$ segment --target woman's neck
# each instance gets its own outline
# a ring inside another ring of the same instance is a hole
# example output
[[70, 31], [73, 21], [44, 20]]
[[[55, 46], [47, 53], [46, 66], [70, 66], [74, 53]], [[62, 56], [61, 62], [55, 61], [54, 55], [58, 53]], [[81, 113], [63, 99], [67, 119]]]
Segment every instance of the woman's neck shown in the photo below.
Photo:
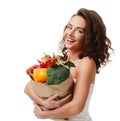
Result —
[[79, 59], [80, 53], [81, 52], [78, 52], [68, 51], [68, 59], [66, 60], [69, 60], [73, 62]]

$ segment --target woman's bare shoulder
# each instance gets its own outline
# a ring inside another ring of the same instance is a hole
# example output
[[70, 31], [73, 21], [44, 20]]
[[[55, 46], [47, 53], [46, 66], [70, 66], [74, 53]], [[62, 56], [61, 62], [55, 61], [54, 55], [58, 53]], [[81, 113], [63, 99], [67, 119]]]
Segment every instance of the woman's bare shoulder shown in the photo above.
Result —
[[89, 71], [96, 71], [96, 66], [95, 61], [91, 58], [87, 57], [83, 57], [85, 58], [80, 59], [75, 62], [75, 67], [76, 65], [77, 72], [81, 72], [86, 71], [84, 72]]
[[75, 63], [77, 66], [88, 65], [90, 64], [91, 66], [91, 64], [94, 65], [95, 65], [95, 63], [93, 59], [88, 57], [85, 57], [81, 59], [75, 61]]
[[78, 61], [77, 67], [76, 68], [77, 72], [77, 76], [78, 78], [81, 77], [81, 78], [85, 77], [85, 79], [87, 74], [89, 78], [88, 80], [92, 83], [93, 82], [94, 82], [96, 71], [96, 66], [95, 62], [92, 58], [86, 57], [83, 58], [79, 60]]

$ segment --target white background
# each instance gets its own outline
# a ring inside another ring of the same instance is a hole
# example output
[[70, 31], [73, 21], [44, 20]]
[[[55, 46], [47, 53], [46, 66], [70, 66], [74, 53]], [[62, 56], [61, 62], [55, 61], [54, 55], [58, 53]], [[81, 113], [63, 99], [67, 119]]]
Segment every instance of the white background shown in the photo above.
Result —
[[33, 113], [33, 105], [31, 100], [27, 96], [24, 92], [24, 88], [26, 84], [29, 80], [29, 78], [25, 71], [30, 66], [36, 63], [36, 60], [42, 56], [44, 52], [49, 53], [56, 52], [58, 45], [64, 26], [67, 22], [73, 13], [75, 13], [79, 8], [83, 7], [96, 10], [102, 17], [106, 25], [107, 30], [107, 34], [111, 40], [113, 47], [115, 50], [115, 55], [112, 56], [112, 62], [102, 69], [100, 73], [96, 78], [96, 82], [93, 94], [90, 105], [90, 111], [93, 121], [120, 121], [119, 113], [120, 107], [120, 87], [119, 83], [120, 79], [119, 72], [120, 64], [120, 52], [119, 48], [120, 34], [120, 18], [119, 14], [120, 8], [118, 1], [114, 0], [114, 2], [109, 0], [105, 0], [104, 2], [100, 0], [1, 0], [0, 3], [0, 75], [0, 113], [0, 121], [34, 121], [40, 120], [35, 117]]

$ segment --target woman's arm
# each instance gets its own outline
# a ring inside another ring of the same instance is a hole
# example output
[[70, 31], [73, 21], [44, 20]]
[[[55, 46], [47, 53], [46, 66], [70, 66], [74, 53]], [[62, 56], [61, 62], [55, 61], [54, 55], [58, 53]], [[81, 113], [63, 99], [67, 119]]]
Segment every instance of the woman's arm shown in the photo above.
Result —
[[89, 91], [90, 85], [93, 81], [95, 78], [96, 71], [96, 67], [94, 62], [93, 60], [88, 58], [89, 57], [86, 57], [81, 60], [80, 64], [77, 65], [77, 78], [75, 86], [74, 95], [72, 101], [66, 104], [61, 107], [54, 110], [48, 111], [42, 111], [38, 105], [35, 105], [34, 112], [37, 117], [44, 118], [68, 118], [75, 115], [79, 114], [83, 109], [87, 99]]
[[24, 91], [30, 98], [34, 103], [41, 105], [46, 108], [49, 109], [57, 108], [63, 105], [68, 102], [71, 95], [69, 95], [62, 99], [58, 101], [54, 100], [56, 99], [58, 95], [56, 94], [52, 96], [45, 100], [41, 98], [37, 95], [33, 89], [31, 82], [32, 81], [28, 82], [26, 86], [25, 87]]
[[29, 96], [32, 101], [38, 104], [43, 105], [43, 99], [39, 98], [39, 97], [35, 92], [32, 87], [31, 81], [29, 81], [25, 87], [24, 92]]

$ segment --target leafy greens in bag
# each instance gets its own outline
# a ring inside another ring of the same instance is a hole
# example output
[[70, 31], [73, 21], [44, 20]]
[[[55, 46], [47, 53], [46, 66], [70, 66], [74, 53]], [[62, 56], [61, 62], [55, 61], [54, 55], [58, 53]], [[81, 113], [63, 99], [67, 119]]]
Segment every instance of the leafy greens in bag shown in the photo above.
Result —
[[50, 85], [54, 85], [59, 84], [68, 78], [70, 73], [69, 68], [74, 66], [74, 64], [70, 61], [65, 62], [67, 63], [59, 62], [58, 61], [58, 65], [54, 67], [48, 67], [47, 72], [47, 84]]

